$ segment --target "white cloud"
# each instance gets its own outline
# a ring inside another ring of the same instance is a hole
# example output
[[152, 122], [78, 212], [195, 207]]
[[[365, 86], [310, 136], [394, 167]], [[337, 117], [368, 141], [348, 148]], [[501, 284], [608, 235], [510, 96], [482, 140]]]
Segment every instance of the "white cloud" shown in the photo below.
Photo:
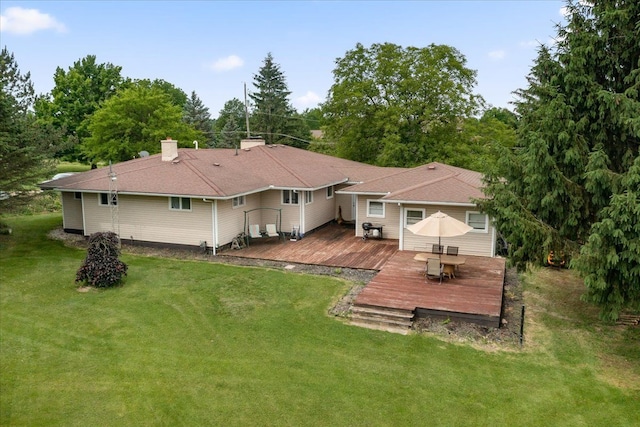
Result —
[[300, 97], [296, 98], [294, 103], [296, 108], [303, 109], [311, 107], [315, 107], [316, 105], [322, 101], [322, 98], [312, 91], [307, 91], [307, 93]]
[[506, 56], [506, 52], [503, 50], [497, 50], [489, 52], [488, 56], [492, 59], [494, 59], [498, 60], [502, 59]]
[[559, 9], [559, 14], [563, 17], [567, 17], [567, 16], [569, 13], [569, 11], [567, 7], [564, 6]]
[[54, 30], [58, 32], [67, 32], [66, 26], [58, 21], [53, 17], [48, 14], [42, 13], [36, 9], [26, 9], [19, 7], [10, 7], [5, 10], [4, 14], [0, 15], [0, 32], [4, 32], [21, 35], [27, 35], [42, 30]]
[[541, 43], [537, 40], [528, 40], [530, 41], [524, 41], [519, 43], [520, 47], [526, 48], [537, 47], [541, 45]]
[[218, 59], [209, 65], [209, 68], [215, 71], [220, 72], [228, 71], [233, 69], [242, 67], [244, 65], [244, 61], [240, 57], [236, 55], [230, 55], [230, 56], [223, 58]]

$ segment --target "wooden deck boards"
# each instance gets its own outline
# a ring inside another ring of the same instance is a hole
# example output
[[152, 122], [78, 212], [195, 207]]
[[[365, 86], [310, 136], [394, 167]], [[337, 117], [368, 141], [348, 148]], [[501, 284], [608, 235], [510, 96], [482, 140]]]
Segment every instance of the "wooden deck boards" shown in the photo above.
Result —
[[450, 313], [452, 318], [459, 317], [458, 314], [470, 315], [496, 326], [499, 321], [501, 312], [505, 265], [505, 259], [469, 256], [465, 256], [467, 262], [460, 267], [455, 279], [444, 279], [441, 285], [438, 280], [427, 280], [424, 276], [424, 263], [412, 259], [417, 252], [409, 251], [399, 251], [389, 260], [381, 270], [357, 297], [355, 303], [359, 305], [381, 306], [402, 309], [413, 310], [420, 309], [424, 312]]
[[399, 241], [388, 239], [381, 240], [369, 239], [365, 241], [355, 235], [355, 230], [331, 224], [309, 234], [297, 241], [270, 239], [251, 241], [250, 247], [239, 250], [227, 250], [221, 253], [222, 256], [226, 255], [250, 258], [261, 259], [336, 267], [375, 270], [380, 270], [390, 257], [397, 251]]
[[385, 307], [410, 310], [425, 314], [431, 314], [474, 321], [495, 327], [499, 326], [501, 312], [505, 265], [505, 259], [460, 255], [465, 257], [466, 263], [460, 267], [455, 279], [444, 279], [442, 285], [436, 280], [426, 280], [423, 274], [425, 263], [413, 259], [417, 252], [411, 251], [398, 251], [398, 241], [388, 239], [380, 240], [370, 239], [365, 241], [355, 235], [354, 230], [332, 224], [315, 231], [298, 241], [270, 239], [252, 242], [250, 247], [239, 250], [226, 250], [219, 254], [241, 257], [336, 267], [375, 270], [380, 271], [357, 297], [355, 305]]

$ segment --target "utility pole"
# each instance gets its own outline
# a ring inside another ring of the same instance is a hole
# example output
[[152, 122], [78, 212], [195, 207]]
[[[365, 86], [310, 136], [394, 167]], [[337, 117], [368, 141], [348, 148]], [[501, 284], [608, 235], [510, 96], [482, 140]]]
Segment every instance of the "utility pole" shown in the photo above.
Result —
[[251, 135], [250, 133], [249, 120], [248, 108], [247, 99], [247, 94], [246, 83], [244, 83], [244, 99], [245, 115], [246, 121], [247, 135], [247, 139], [250, 139]]

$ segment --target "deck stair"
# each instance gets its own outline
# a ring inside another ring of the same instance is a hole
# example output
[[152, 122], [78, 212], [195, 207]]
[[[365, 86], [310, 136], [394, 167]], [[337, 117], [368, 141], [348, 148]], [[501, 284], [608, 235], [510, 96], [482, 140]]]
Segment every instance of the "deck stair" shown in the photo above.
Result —
[[414, 313], [412, 310], [408, 310], [366, 305], [356, 305], [352, 306], [350, 323], [356, 326], [396, 333], [407, 334], [410, 330], [413, 323]]

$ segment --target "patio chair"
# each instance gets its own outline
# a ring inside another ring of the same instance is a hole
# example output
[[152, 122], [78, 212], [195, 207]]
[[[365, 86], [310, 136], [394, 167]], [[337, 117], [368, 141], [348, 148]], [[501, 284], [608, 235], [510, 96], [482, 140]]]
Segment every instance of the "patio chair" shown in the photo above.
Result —
[[432, 249], [432, 253], [435, 254], [443, 254], [444, 246], [442, 245], [437, 244], [433, 244]]
[[441, 284], [442, 283], [443, 275], [443, 268], [441, 263], [439, 259], [434, 258], [427, 259], [425, 275], [427, 279], [431, 279], [433, 277], [438, 277]]
[[249, 234], [251, 238], [261, 238], [262, 236], [262, 234], [260, 232], [260, 228], [259, 224], [253, 224], [249, 225]]
[[449, 246], [447, 246], [447, 249], [446, 254], [448, 255], [457, 256], [458, 254], [459, 247]]
[[266, 232], [268, 237], [278, 237], [281, 235], [277, 232], [276, 228], [276, 225], [274, 224], [266, 224]]

